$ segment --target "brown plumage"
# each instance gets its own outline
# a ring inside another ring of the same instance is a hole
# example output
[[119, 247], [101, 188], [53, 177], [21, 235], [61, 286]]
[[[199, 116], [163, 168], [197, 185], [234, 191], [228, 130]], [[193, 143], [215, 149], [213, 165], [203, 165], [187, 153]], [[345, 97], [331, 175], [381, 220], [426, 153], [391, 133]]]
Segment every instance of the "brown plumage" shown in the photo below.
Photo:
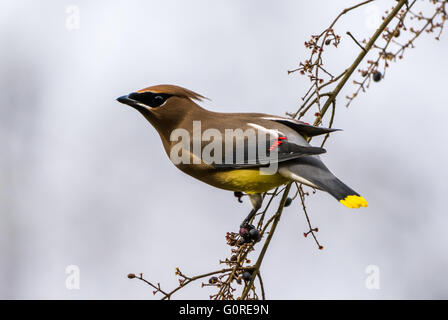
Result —
[[[178, 144], [178, 140], [171, 141], [171, 135], [174, 129], [184, 129], [193, 137], [193, 121], [200, 121], [202, 133], [207, 129], [213, 129], [221, 134], [220, 141], [228, 129], [240, 130], [254, 129], [265, 132], [276, 132], [277, 137], [283, 137], [282, 143], [278, 145], [278, 157], [270, 162], [278, 165], [278, 170], [273, 174], [268, 175], [260, 174], [260, 168], [265, 167], [260, 158], [254, 158], [246, 163], [240, 163], [234, 162], [222, 164], [216, 163], [207, 163], [201, 160], [197, 164], [193, 161], [197, 154], [188, 149], [190, 162], [175, 164], [179, 169], [193, 177], [213, 186], [228, 190], [245, 192], [249, 194], [259, 194], [291, 181], [296, 181], [328, 192], [343, 204], [352, 208], [367, 206], [367, 202], [353, 190], [344, 184], [332, 174], [322, 162], [318, 155], [324, 153], [324, 149], [311, 146], [306, 139], [308, 137], [332, 132], [337, 130], [313, 126], [297, 120], [259, 113], [220, 113], [207, 110], [199, 106], [194, 100], [199, 101], [207, 98], [190, 90], [177, 86], [164, 84], [148, 87], [117, 99], [118, 101], [134, 107], [154, 126], [161, 138], [166, 153], [169, 157], [173, 148]], [[211, 141], [203, 141], [201, 136], [200, 146], [201, 150]], [[233, 151], [237, 153], [248, 151], [234, 147]], [[268, 149], [274, 140], [266, 140]], [[246, 139], [245, 147], [251, 143]], [[222, 150], [224, 155], [224, 145]]]

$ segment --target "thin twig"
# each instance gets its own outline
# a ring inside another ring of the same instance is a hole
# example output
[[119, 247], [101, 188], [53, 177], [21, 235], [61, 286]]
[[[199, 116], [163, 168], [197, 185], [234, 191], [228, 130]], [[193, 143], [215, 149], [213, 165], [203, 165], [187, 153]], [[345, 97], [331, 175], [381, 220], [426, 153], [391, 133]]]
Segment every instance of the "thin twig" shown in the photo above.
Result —
[[351, 33], [352, 32], [347, 31], [346, 34], [350, 36], [355, 43], [364, 51], [367, 52], [367, 51], [354, 37]]

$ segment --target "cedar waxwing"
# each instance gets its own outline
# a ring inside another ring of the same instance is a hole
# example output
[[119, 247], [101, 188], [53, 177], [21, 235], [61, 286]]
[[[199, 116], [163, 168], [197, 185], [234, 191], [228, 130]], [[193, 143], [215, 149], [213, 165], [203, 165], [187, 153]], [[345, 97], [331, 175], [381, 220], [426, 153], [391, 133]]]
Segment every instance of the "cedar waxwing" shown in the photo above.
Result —
[[[246, 225], [263, 203], [261, 194], [291, 181], [295, 181], [327, 192], [348, 208], [368, 207], [367, 201], [333, 175], [320, 159], [319, 154], [326, 153], [325, 149], [312, 146], [307, 142], [307, 138], [332, 132], [338, 130], [314, 126], [294, 119], [257, 113], [221, 113], [209, 111], [196, 104], [194, 100], [199, 101], [206, 98], [190, 90], [175, 85], [158, 85], [143, 89], [117, 99], [117, 100], [138, 110], [154, 127], [160, 135], [165, 151], [175, 165], [183, 172], [206, 183], [219, 188], [249, 194], [253, 209], [242, 225]], [[237, 135], [231, 136], [231, 142], [227, 141], [228, 133], [244, 131], [249, 129], [256, 131], [255, 140], [247, 136], [242, 137], [244, 143], [234, 144], [234, 138], [238, 140]], [[214, 161], [206, 161], [201, 157], [207, 149]], [[264, 173], [260, 170], [276, 164], [274, 172]], [[185, 134], [191, 139], [180, 146], [179, 138]], [[179, 162], [179, 151], [182, 155]], [[252, 153], [249, 149], [257, 151]]]

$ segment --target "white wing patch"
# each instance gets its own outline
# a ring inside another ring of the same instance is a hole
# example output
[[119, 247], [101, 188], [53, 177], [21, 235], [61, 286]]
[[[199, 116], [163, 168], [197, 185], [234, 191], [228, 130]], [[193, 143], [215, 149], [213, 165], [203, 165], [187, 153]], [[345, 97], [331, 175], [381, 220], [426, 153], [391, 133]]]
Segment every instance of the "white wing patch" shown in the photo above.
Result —
[[248, 123], [248, 126], [250, 126], [258, 130], [270, 135], [274, 138], [278, 138], [280, 133], [281, 135], [282, 133], [277, 129], [269, 129], [257, 124], [252, 123]]

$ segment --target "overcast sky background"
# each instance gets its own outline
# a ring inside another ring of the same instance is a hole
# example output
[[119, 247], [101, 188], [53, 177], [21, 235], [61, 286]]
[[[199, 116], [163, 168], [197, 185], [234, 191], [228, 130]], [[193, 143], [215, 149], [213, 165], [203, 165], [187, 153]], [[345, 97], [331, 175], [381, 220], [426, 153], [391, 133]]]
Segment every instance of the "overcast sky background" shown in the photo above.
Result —
[[[0, 298], [57, 299], [154, 299], [151, 288], [138, 281], [125, 278], [129, 272], [141, 273], [167, 290], [176, 286], [175, 266], [190, 276], [220, 268], [218, 261], [230, 253], [224, 239], [226, 231], [235, 231], [251, 207], [247, 200], [240, 205], [230, 192], [216, 189], [183, 174], [168, 161], [155, 130], [136, 111], [115, 101], [116, 97], [150, 85], [169, 83], [184, 86], [212, 99], [202, 105], [212, 110], [228, 112], [245, 111], [283, 115], [285, 111], [295, 111], [310, 82], [306, 78], [286, 73], [308, 56], [303, 44], [311, 35], [322, 31], [342, 9], [358, 1], [110, 1], [2, 1], [0, 13], [0, 192]], [[317, 236], [326, 249], [319, 251], [312, 240], [301, 235], [308, 228], [297, 201], [285, 210], [262, 267], [267, 297], [277, 299], [339, 298], [382, 299], [448, 298], [448, 277], [446, 188], [448, 155], [446, 148], [448, 38], [445, 32], [439, 42], [424, 34], [399, 63], [394, 63], [383, 81], [374, 84], [346, 110], [343, 97], [355, 89], [350, 84], [340, 97], [334, 126], [344, 129], [329, 138], [323, 160], [333, 172], [367, 199], [370, 207], [356, 211], [346, 208], [321, 191], [307, 200], [312, 221], [320, 230]], [[335, 31], [343, 37], [340, 49], [327, 51], [327, 68], [337, 74], [351, 63], [360, 50], [344, 33], [349, 30], [360, 39], [374, 33], [381, 12], [396, 1], [380, 0], [347, 16]], [[199, 281], [178, 293], [177, 298], [207, 299], [213, 288], [201, 289]], [[65, 285], [67, 265], [80, 267], [80, 290], [68, 290]], [[366, 289], [366, 266], [377, 265], [380, 271], [380, 290]], [[67, 7], [74, 4], [80, 11], [80, 29], [66, 29]]]

